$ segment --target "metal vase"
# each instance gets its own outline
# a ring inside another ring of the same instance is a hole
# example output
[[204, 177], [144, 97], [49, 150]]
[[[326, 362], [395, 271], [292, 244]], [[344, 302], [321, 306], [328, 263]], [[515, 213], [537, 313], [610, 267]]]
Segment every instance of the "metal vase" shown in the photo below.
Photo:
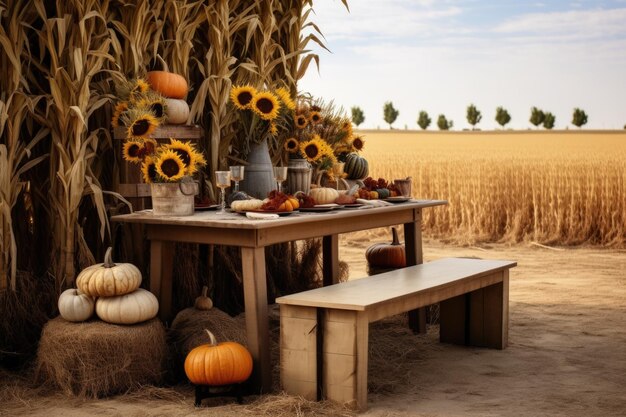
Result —
[[247, 160], [248, 164], [245, 168], [245, 176], [244, 180], [240, 182], [240, 190], [244, 191], [255, 198], [262, 199], [266, 198], [271, 190], [276, 189], [276, 182], [274, 179], [272, 163], [267, 143], [265, 140], [259, 143], [255, 143], [251, 144]]
[[299, 191], [309, 194], [312, 178], [312, 170], [311, 166], [306, 159], [290, 159], [288, 164], [287, 183], [287, 187], [290, 193], [294, 194]]

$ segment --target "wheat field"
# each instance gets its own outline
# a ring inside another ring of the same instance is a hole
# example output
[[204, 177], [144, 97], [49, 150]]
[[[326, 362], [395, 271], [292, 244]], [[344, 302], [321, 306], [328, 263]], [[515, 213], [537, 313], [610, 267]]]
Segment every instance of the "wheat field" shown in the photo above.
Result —
[[369, 160], [371, 176], [389, 179], [412, 177], [414, 198], [444, 199], [450, 201], [448, 206], [424, 211], [425, 234], [462, 243], [493, 242], [534, 242], [551, 245], [575, 245], [586, 244], [619, 247], [626, 245], [626, 132], [572, 131], [548, 132], [525, 131], [519, 132], [458, 132], [364, 131], [366, 143], [363, 156]]

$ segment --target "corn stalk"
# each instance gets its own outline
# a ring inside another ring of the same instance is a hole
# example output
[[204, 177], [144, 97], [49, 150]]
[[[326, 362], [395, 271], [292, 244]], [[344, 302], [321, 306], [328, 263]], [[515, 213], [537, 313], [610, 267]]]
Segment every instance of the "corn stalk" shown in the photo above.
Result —
[[[32, 114], [39, 98], [31, 98], [23, 92], [26, 83], [22, 75], [23, 69], [27, 64], [24, 52], [27, 39], [22, 24], [27, 22], [27, 10], [28, 2], [16, 1], [11, 4], [11, 8], [7, 10], [5, 2], [0, 2], [0, 72], [3, 76], [0, 80], [0, 249], [0, 293], [8, 288], [15, 292], [17, 287], [16, 278], [18, 253], [13, 226], [12, 210], [16, 203], [25, 183], [21, 178], [23, 174], [47, 157], [44, 155], [31, 160], [31, 150], [46, 134], [46, 130], [40, 130], [36, 136], [31, 136], [34, 127], [25, 125], [27, 115]], [[20, 138], [24, 134], [32, 139], [25, 144]]]
[[108, 224], [102, 190], [91, 166], [98, 149], [98, 129], [88, 132], [88, 123], [94, 112], [110, 100], [90, 88], [92, 78], [101, 73], [106, 62], [113, 60], [109, 54], [110, 40], [105, 18], [109, 2], [69, 0], [56, 3], [56, 18], [48, 18], [43, 0], [36, 0], [34, 4], [43, 26], [38, 30], [40, 43], [50, 57], [50, 67], [45, 69], [49, 90], [45, 96], [47, 104], [44, 110], [37, 115], [38, 122], [50, 130], [51, 142], [50, 185], [49, 190], [53, 246], [53, 251], [56, 256], [53, 267], [58, 289], [73, 283], [75, 276], [75, 265], [77, 241], [77, 228], [79, 209], [84, 196], [90, 195], [100, 221], [100, 238], [104, 239]]
[[165, 0], [118, 0], [104, 16], [112, 27], [108, 29], [112, 48], [112, 54], [120, 72], [131, 78], [145, 75], [146, 69], [151, 60], [156, 59], [162, 39], [164, 26], [162, 16]]

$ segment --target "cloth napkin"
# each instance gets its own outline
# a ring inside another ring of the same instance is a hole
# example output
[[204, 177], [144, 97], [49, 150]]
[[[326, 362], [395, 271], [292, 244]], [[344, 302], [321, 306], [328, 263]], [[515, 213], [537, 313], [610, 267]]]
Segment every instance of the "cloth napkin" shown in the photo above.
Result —
[[278, 214], [270, 213], [247, 212], [246, 215], [247, 218], [255, 220], [263, 220], [278, 219], [279, 215]]
[[394, 204], [381, 200], [376, 200], [356, 199], [357, 203], [375, 207], [380, 207], [392, 205]]

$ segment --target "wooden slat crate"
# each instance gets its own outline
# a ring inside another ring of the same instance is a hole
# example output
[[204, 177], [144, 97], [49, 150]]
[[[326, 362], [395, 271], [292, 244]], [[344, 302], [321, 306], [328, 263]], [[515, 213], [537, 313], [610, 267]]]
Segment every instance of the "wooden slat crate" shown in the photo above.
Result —
[[[116, 157], [119, 158], [120, 173], [119, 182], [114, 190], [119, 193], [128, 200], [132, 205], [134, 210], [142, 210], [147, 208], [151, 208], [151, 194], [149, 184], [145, 184], [142, 179], [141, 168], [139, 164], [132, 164], [123, 160], [122, 155], [122, 150], [123, 142], [126, 138], [126, 128], [122, 127], [114, 128], [115, 149]], [[174, 138], [185, 141], [197, 141], [202, 138], [203, 134], [202, 128], [198, 126], [188, 125], [163, 125], [158, 127], [150, 137], [156, 140], [160, 143], [168, 143], [170, 138]]]

